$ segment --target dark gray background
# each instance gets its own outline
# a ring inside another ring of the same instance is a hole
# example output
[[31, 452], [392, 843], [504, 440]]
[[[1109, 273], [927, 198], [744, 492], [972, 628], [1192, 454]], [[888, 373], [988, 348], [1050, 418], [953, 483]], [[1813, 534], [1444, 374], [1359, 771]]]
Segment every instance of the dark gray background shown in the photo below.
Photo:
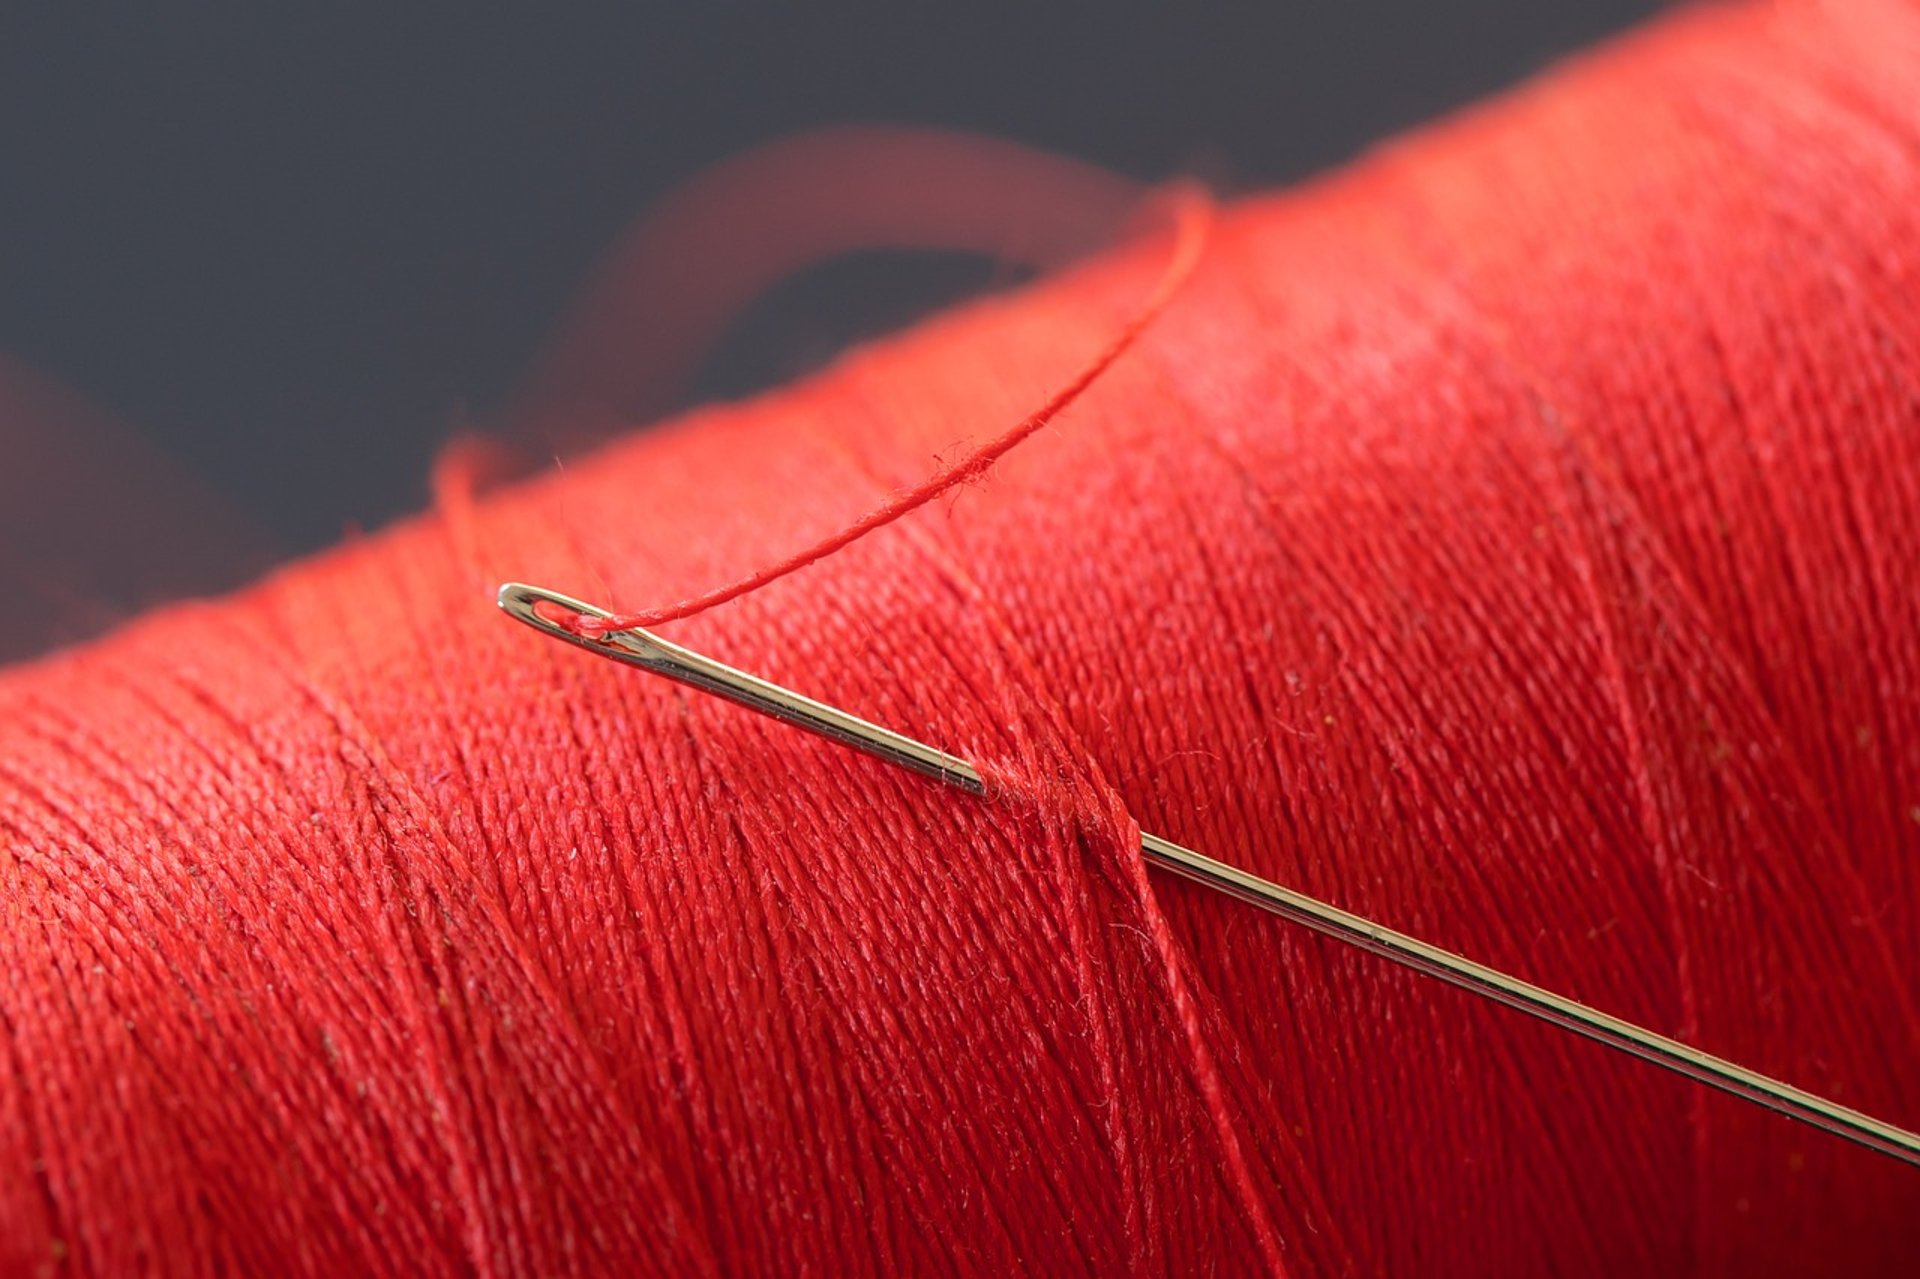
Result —
[[[0, 27], [0, 348], [96, 397], [239, 499], [286, 548], [330, 542], [346, 524], [375, 524], [424, 501], [426, 465], [463, 404], [479, 414], [499, 400], [601, 251], [649, 201], [704, 164], [805, 126], [854, 121], [960, 126], [1016, 138], [1152, 179], [1193, 168], [1237, 188], [1291, 179], [1338, 162], [1375, 139], [1499, 87], [1659, 6], [1645, 0], [1328, 0], [1227, 7], [945, 5], [932, 16], [839, 6], [634, 5], [621, 16], [585, 17], [546, 7], [486, 16], [294, 5], [112, 16], [62, 6]], [[706, 389], [730, 391], [785, 371], [793, 349], [814, 350], [974, 283], [963, 270], [893, 266], [829, 275], [797, 304], [774, 305], [730, 345]]]

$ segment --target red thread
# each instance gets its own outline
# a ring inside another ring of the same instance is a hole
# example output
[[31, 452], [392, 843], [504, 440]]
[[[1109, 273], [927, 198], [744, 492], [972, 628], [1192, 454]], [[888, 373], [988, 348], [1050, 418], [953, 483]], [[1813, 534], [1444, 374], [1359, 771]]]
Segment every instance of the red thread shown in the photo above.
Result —
[[1212, 218], [1211, 204], [1198, 189], [1184, 188], [1174, 191], [1175, 242], [1165, 271], [1142, 307], [1098, 354], [1038, 409], [998, 437], [939, 470], [924, 481], [894, 495], [853, 523], [804, 549], [726, 585], [666, 607], [597, 618], [576, 618], [575, 627], [582, 635], [595, 636], [685, 618], [740, 597], [820, 561], [910, 513], [959, 486], [979, 479], [1010, 451], [1053, 422], [1121, 358], [1157, 318], [1195, 269], [1204, 248]]
[[0, 660], [13, 660], [108, 629], [162, 599], [232, 587], [272, 561], [268, 537], [205, 483], [93, 403], [4, 357], [0, 357], [0, 594], [11, 606], [0, 614]]
[[850, 126], [810, 131], [761, 146], [718, 165], [681, 186], [622, 239], [530, 373], [508, 418], [519, 430], [541, 436], [596, 436], [603, 421], [641, 422], [668, 408], [729, 321], [775, 282], [803, 266], [846, 251], [880, 248], [982, 252], [1000, 262], [1051, 268], [1102, 243], [1142, 195], [1137, 184], [1096, 167], [993, 138], [938, 129]]
[[[106, 640], [0, 674], [0, 1271], [90, 1273], [1911, 1274], [1919, 1249], [1914, 1172], [1143, 869], [1141, 826], [1910, 1127], [1920, 1115], [1920, 208], [1920, 9], [1898, 0], [1694, 9], [1301, 191], [1225, 207], [1173, 305], [958, 505], [928, 504], [827, 555], [793, 557], [868, 503], [925, 490], [925, 458], [1058, 396], [1061, 375], [1140, 317], [1168, 258], [1146, 241], [852, 354], [814, 380], [625, 439], [559, 474], [474, 495], [489, 459], [470, 449], [443, 468], [439, 514], [357, 541], [225, 600], [158, 612]], [[511, 577], [602, 599], [686, 599], [752, 565], [810, 565], [683, 622], [688, 644], [978, 760], [995, 787], [982, 802], [534, 634], [499, 617], [488, 592]]]

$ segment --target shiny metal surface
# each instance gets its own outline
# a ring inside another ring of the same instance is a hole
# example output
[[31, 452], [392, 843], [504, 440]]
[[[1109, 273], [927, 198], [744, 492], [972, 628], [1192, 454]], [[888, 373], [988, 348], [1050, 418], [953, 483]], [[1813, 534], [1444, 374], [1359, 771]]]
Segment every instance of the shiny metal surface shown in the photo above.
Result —
[[[1710, 1054], [1157, 837], [1143, 833], [1142, 850], [1149, 863], [1334, 938], [1920, 1168], [1919, 1135]], [[542, 588], [510, 582], [499, 589], [498, 605], [514, 618], [550, 636], [685, 684], [979, 796], [985, 792], [979, 773], [964, 760], [636, 629], [589, 638], [565, 625], [567, 615], [606, 619], [605, 610]]]

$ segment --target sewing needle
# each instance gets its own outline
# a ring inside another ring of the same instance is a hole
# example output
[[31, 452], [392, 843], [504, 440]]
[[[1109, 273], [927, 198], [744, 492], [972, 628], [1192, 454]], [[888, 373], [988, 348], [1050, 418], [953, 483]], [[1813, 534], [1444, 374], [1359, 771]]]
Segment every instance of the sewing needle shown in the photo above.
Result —
[[[1143, 856], [1152, 864], [1349, 944], [1920, 1168], [1920, 1136], [1389, 928], [1151, 834], [1141, 834]], [[605, 620], [612, 615], [592, 605], [539, 587], [509, 582], [498, 589], [498, 604], [507, 614], [547, 635], [665, 677], [838, 742], [976, 796], [986, 794], [980, 773], [964, 760], [674, 644], [640, 628], [586, 636], [564, 623], [569, 617]]]

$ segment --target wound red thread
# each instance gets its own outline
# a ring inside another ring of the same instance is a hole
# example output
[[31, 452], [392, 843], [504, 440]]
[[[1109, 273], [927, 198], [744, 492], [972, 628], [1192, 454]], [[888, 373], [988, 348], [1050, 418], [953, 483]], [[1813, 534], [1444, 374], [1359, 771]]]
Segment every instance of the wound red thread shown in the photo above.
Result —
[[1072, 428], [1038, 433], [948, 511], [936, 502], [684, 623], [687, 644], [978, 761], [995, 785], [981, 801], [513, 624], [491, 602], [502, 579], [559, 585], [594, 601], [691, 595], [914, 489], [963, 425], [1023, 422], [1166, 274], [1166, 256], [1139, 244], [864, 350], [798, 387], [615, 442], [559, 473], [499, 487], [484, 453], [450, 454], [432, 513], [285, 569], [241, 595], [150, 614], [105, 640], [0, 673], [0, 1274], [1397, 1275], [1912, 1275], [1920, 1263], [1914, 1171], [1318, 938], [1140, 864], [1142, 827], [1911, 1128], [1920, 1114], [1920, 8], [1901, 0], [1701, 6], [1302, 189], [1223, 207], [1174, 304], [1079, 394]]

